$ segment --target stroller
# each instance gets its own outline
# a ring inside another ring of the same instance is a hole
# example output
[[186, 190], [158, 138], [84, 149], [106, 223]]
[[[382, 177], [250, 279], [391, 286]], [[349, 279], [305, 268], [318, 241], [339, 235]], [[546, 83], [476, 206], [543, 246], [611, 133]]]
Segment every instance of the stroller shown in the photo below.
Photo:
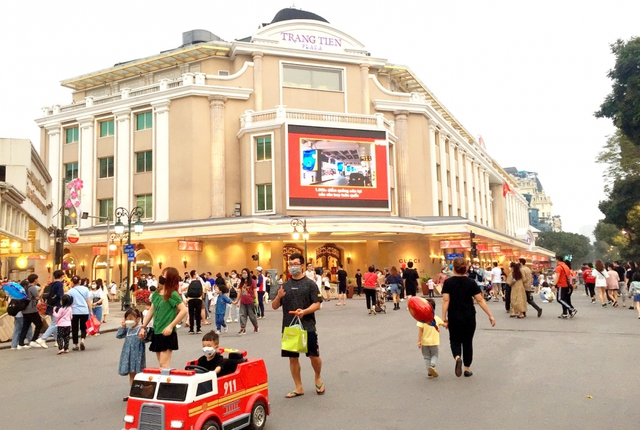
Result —
[[387, 288], [383, 287], [377, 287], [376, 290], [376, 297], [375, 310], [376, 314], [381, 313], [385, 313], [386, 315], [386, 306], [385, 301], [386, 303]]

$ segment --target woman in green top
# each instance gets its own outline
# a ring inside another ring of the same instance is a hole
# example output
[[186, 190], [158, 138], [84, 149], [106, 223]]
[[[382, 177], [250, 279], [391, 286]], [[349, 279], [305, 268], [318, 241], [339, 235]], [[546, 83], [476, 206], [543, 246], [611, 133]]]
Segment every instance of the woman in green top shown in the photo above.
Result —
[[188, 311], [177, 291], [181, 278], [176, 268], [168, 267], [162, 273], [158, 280], [159, 286], [151, 297], [151, 307], [144, 319], [142, 327], [139, 333], [141, 339], [146, 338], [146, 328], [153, 317], [154, 322], [153, 326], [154, 334], [151, 341], [150, 350], [156, 353], [160, 368], [170, 368], [171, 355], [173, 350], [178, 350], [178, 338], [175, 329], [176, 325], [184, 318]]

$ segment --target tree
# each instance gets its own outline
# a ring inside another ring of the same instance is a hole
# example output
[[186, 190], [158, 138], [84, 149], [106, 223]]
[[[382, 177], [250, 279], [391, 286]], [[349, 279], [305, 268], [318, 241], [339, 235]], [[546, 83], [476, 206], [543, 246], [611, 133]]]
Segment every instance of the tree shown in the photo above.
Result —
[[553, 251], [556, 255], [560, 255], [564, 256], [568, 255], [572, 255], [572, 261], [580, 264], [585, 261], [592, 249], [591, 241], [586, 236], [578, 234], [565, 232], [544, 232], [540, 233], [536, 241], [536, 245]]
[[593, 232], [595, 237], [594, 246], [594, 258], [591, 260], [599, 259], [603, 261], [613, 261], [620, 260], [626, 246], [627, 240], [621, 230], [613, 224], [609, 224], [600, 219]]
[[618, 129], [613, 135], [608, 137], [607, 142], [602, 152], [600, 152], [596, 161], [601, 164], [607, 164], [608, 166], [603, 175], [605, 182], [605, 192], [610, 193], [613, 184], [622, 180], [632, 177], [640, 177], [640, 146], [633, 145], [629, 139]]
[[599, 118], [605, 117], [611, 119], [616, 127], [620, 129], [629, 140], [636, 146], [640, 146], [640, 37], [635, 37], [626, 42], [620, 39], [611, 45], [611, 50], [616, 58], [615, 67], [609, 71], [607, 75], [612, 81], [612, 91], [606, 98], [599, 111], [595, 112], [595, 116]]

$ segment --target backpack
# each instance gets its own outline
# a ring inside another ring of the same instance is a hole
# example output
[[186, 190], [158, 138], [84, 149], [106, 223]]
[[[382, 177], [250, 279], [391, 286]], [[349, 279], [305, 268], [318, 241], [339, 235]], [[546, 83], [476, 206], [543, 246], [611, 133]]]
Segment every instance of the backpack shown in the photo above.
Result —
[[29, 305], [30, 301], [29, 299], [12, 299], [9, 303], [7, 307], [7, 314], [14, 317], [20, 312], [21, 312], [26, 309], [27, 306]]
[[238, 294], [236, 290], [232, 285], [229, 292], [229, 298], [233, 300], [237, 299], [238, 295]]
[[55, 292], [54, 292], [52, 287], [52, 283], [51, 283], [44, 287], [42, 298], [42, 300], [49, 306], [53, 306], [57, 305], [59, 298]]
[[190, 282], [186, 295], [189, 298], [202, 298], [203, 288], [202, 284], [199, 280], [195, 280]]

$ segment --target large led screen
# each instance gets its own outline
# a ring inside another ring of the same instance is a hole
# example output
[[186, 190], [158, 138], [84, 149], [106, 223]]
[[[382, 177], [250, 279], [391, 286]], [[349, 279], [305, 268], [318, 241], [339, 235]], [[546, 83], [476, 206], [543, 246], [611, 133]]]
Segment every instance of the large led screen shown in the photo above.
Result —
[[288, 208], [336, 209], [340, 208], [390, 210], [388, 171], [388, 149], [386, 132], [288, 125]]

